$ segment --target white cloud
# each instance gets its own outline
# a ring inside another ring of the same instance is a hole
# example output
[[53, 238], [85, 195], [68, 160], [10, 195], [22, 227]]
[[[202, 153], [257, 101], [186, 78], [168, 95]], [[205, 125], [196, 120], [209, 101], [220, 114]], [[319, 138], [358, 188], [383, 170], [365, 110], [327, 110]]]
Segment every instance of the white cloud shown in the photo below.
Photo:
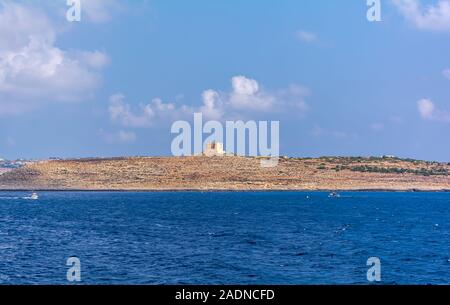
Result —
[[187, 106], [183, 106], [178, 109], [174, 103], [164, 103], [161, 99], [157, 98], [153, 99], [150, 103], [146, 104], [141, 103], [137, 109], [132, 109], [131, 105], [125, 102], [125, 96], [119, 93], [111, 96], [108, 109], [111, 120], [127, 127], [141, 128], [150, 127], [159, 119], [168, 117], [173, 118], [177, 117], [182, 113], [188, 113], [193, 111]]
[[429, 120], [445, 122], [450, 122], [450, 115], [448, 112], [437, 109], [434, 103], [429, 99], [422, 99], [417, 102], [418, 111], [423, 120]]
[[420, 115], [423, 119], [432, 119], [434, 115], [435, 109], [434, 103], [431, 100], [427, 99], [423, 99], [417, 102], [418, 108]]
[[120, 122], [122, 125], [130, 127], [147, 127], [151, 125], [153, 117], [155, 116], [154, 111], [149, 107], [141, 107], [141, 112], [138, 114], [134, 114], [131, 109], [131, 105], [124, 103], [125, 96], [121, 94], [115, 94], [110, 97], [109, 109], [108, 107], [111, 120]]
[[254, 95], [258, 93], [259, 89], [259, 85], [257, 81], [252, 79], [247, 78], [244, 76], [236, 76], [232, 78], [232, 81], [233, 93], [239, 95]]
[[296, 32], [296, 38], [301, 41], [307, 43], [311, 43], [317, 41], [317, 35], [313, 33], [308, 31], [301, 30]]
[[0, 1], [0, 50], [1, 52], [20, 49], [24, 46], [28, 45], [31, 37], [35, 40], [44, 42], [48, 44], [53, 44], [55, 39], [56, 34], [50, 21], [45, 14], [36, 8], [32, 9], [22, 5], [14, 4], [11, 2]]
[[232, 90], [227, 93], [221, 92], [211, 89], [205, 90], [202, 94], [202, 105], [198, 106], [194, 106], [184, 105], [178, 106], [174, 103], [165, 103], [159, 98], [154, 99], [148, 104], [141, 104], [133, 108], [131, 104], [125, 102], [125, 98], [123, 94], [115, 94], [110, 97], [108, 109], [111, 120], [125, 127], [142, 128], [155, 126], [155, 122], [165, 119], [174, 119], [187, 118], [195, 112], [201, 112], [207, 120], [235, 119], [237, 115], [240, 118], [246, 114], [282, 112], [294, 113], [298, 115], [303, 115], [309, 108], [304, 98], [311, 94], [308, 88], [297, 85], [293, 85], [288, 88], [274, 92], [269, 92], [262, 89], [256, 80], [251, 79], [244, 76], [236, 76], [231, 79]]
[[418, 28], [423, 30], [442, 31], [450, 31], [450, 0], [440, 0], [434, 5], [423, 6], [420, 0], [393, 0], [393, 2], [397, 7], [401, 13], [403, 15]]
[[87, 52], [79, 51], [71, 54], [55, 46], [56, 31], [47, 16], [37, 9], [31, 6], [15, 4], [8, 2], [0, 2], [0, 114], [14, 114], [33, 109], [42, 103], [51, 102], [67, 102], [80, 101], [91, 97], [95, 88], [99, 85], [101, 79], [96, 70], [104, 66], [107, 62], [107, 56], [100, 52]]
[[258, 82], [252, 79], [247, 78], [244, 76], [236, 76], [232, 78], [232, 86], [233, 90], [230, 95], [229, 100], [229, 104], [234, 108], [240, 110], [254, 110], [267, 111], [272, 109], [274, 105], [275, 101], [275, 97], [270, 94], [261, 91]]
[[272, 92], [262, 89], [256, 80], [242, 76], [236, 76], [231, 79], [232, 90], [228, 93], [223, 93], [210, 89], [203, 92], [203, 101], [204, 105], [199, 110], [210, 119], [216, 119], [221, 118], [227, 114], [231, 113], [236, 114], [248, 112], [254, 113], [259, 112], [267, 113], [268, 112], [278, 112], [291, 111], [302, 116], [309, 108], [305, 101], [305, 97], [310, 95], [310, 89], [299, 85], [292, 85], [288, 88]]
[[202, 95], [203, 102], [204, 106], [200, 107], [200, 111], [206, 118], [214, 120], [218, 120], [222, 118], [224, 114], [223, 103], [221, 100], [219, 93], [213, 90], [205, 90]]

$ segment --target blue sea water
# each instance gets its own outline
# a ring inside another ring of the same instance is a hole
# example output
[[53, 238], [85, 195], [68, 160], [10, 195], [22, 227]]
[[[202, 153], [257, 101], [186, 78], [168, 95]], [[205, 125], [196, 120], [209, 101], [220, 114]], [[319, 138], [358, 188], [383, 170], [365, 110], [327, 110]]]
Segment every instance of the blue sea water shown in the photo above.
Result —
[[177, 193], [155, 192], [41, 192], [38, 201], [23, 199], [30, 194], [15, 192], [0, 192], [0, 284], [68, 284], [66, 260], [74, 255], [80, 259], [82, 284], [367, 284], [367, 258], [378, 257], [381, 261], [381, 278], [383, 284], [446, 284], [450, 282], [450, 193], [342, 193], [342, 198], [329, 198], [327, 193], [283, 192], [219, 192], [211, 193], [181, 192]]

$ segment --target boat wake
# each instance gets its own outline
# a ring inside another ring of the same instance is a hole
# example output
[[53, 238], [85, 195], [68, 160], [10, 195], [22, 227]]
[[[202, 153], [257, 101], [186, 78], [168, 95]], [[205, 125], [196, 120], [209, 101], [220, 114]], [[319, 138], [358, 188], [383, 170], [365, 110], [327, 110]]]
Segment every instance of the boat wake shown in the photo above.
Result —
[[38, 200], [30, 196], [28, 197], [23, 197], [20, 199], [27, 200]]
[[28, 197], [0, 197], [0, 200], [37, 200], [35, 199], [34, 199], [30, 196], [26, 196]]
[[0, 200], [38, 200], [39, 196], [35, 193], [33, 193], [29, 196], [20, 196], [22, 197], [16, 196], [0, 196]]
[[26, 198], [24, 197], [1, 197], [0, 195], [0, 200], [18, 200]]

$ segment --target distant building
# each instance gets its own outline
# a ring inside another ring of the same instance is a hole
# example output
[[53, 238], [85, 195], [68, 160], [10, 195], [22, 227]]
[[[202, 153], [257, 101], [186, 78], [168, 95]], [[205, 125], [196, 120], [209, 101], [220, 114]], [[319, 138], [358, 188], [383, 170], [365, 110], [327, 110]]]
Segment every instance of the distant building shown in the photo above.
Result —
[[389, 159], [395, 159], [398, 158], [394, 155], [383, 155], [382, 158]]
[[223, 149], [223, 144], [219, 142], [215, 142], [211, 143], [207, 143], [206, 148], [205, 152], [204, 150], [204, 155], [209, 157], [218, 156], [223, 156], [225, 155], [225, 151]]

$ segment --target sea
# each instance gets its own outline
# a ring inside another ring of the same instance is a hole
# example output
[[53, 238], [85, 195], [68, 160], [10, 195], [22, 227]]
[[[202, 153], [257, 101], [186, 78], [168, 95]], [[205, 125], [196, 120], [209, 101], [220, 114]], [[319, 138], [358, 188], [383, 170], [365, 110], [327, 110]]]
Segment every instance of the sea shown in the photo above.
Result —
[[312, 192], [38, 192], [39, 200], [31, 200], [29, 192], [0, 192], [0, 284], [164, 284], [350, 284], [365, 285], [388, 284], [450, 284], [450, 193], [342, 192], [339, 198], [330, 198], [328, 193]]

